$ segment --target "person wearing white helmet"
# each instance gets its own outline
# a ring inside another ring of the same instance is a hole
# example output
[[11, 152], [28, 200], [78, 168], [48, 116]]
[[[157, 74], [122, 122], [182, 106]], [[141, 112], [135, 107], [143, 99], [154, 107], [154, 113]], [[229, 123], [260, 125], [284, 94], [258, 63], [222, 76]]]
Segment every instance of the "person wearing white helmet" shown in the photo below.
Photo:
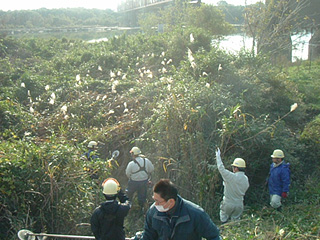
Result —
[[[100, 206], [95, 209], [91, 217], [90, 223], [92, 232], [97, 240], [125, 240], [124, 220], [128, 213], [131, 207], [131, 203], [129, 202], [127, 197], [123, 194], [121, 190], [120, 185], [116, 179], [112, 178], [108, 178], [102, 183], [103, 191], [106, 201], [100, 204]], [[115, 199], [119, 198], [119, 202]]]
[[[98, 159], [99, 157], [96, 151], [98, 147], [98, 143], [95, 141], [90, 141], [87, 146], [88, 150], [87, 152], [83, 153], [80, 159], [83, 160], [88, 161], [92, 161]], [[91, 167], [90, 166], [86, 166], [84, 169], [90, 176], [93, 179], [98, 179], [98, 177], [97, 170], [95, 170]]]
[[127, 189], [127, 194], [131, 202], [132, 201], [134, 193], [137, 192], [138, 198], [138, 203], [141, 208], [142, 212], [144, 212], [144, 205], [146, 201], [147, 190], [147, 186], [150, 179], [151, 175], [154, 170], [154, 167], [151, 161], [143, 155], [141, 154], [141, 150], [137, 147], [133, 147], [130, 152], [132, 159], [128, 164], [126, 170], [126, 174], [129, 179]]
[[96, 152], [96, 151], [98, 147], [98, 143], [95, 141], [90, 141], [87, 146], [88, 150], [87, 152], [82, 155], [86, 158], [86, 160], [90, 161], [96, 159], [94, 158], [99, 158], [99, 157]]
[[243, 203], [244, 197], [246, 192], [249, 187], [249, 182], [247, 177], [245, 174], [246, 162], [241, 158], [236, 158], [231, 165], [233, 170], [232, 172], [226, 169], [225, 168], [221, 159], [219, 147], [216, 151], [216, 156], [217, 166], [220, 173], [223, 179], [224, 190], [224, 194], [223, 199], [220, 205], [220, 219], [222, 223], [226, 223], [230, 219], [232, 221], [239, 220], [243, 212], [244, 205]]
[[281, 198], [287, 198], [288, 192], [289, 192], [290, 180], [290, 164], [285, 162], [283, 159], [285, 157], [283, 151], [279, 149], [276, 149], [271, 156], [272, 160], [272, 165], [271, 163], [269, 175], [267, 181], [269, 190], [270, 198], [270, 204], [271, 206], [279, 211], [281, 211], [281, 205], [282, 207]]

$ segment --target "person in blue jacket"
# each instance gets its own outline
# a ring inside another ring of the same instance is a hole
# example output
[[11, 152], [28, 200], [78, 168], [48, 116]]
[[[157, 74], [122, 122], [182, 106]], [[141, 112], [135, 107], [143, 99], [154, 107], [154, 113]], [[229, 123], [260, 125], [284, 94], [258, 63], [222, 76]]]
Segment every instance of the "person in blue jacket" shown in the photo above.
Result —
[[290, 182], [290, 172], [289, 163], [284, 163], [286, 162], [282, 159], [284, 158], [284, 154], [282, 150], [278, 149], [276, 149], [271, 156], [272, 158], [273, 163], [271, 164], [270, 169], [268, 180], [268, 184], [270, 197], [270, 205], [274, 208], [280, 211], [282, 206], [281, 202], [281, 198], [287, 198], [289, 190]]
[[81, 157], [81, 158], [85, 160], [92, 161], [95, 159], [99, 158], [99, 156], [97, 155], [98, 143], [95, 141], [90, 141], [88, 144], [87, 149], [88, 147], [88, 151], [84, 153]]
[[162, 179], [157, 183], [156, 183], [153, 189], [153, 199], [155, 201], [148, 211], [146, 217], [144, 230], [142, 234], [142, 240], [200, 240], [204, 238], [208, 240], [220, 240], [219, 230], [215, 224], [212, 221], [206, 212], [199, 206], [185, 199], [178, 195], [178, 190], [170, 180], [166, 179]]
[[[94, 161], [99, 159], [99, 157], [96, 151], [97, 151], [98, 147], [98, 143], [95, 141], [90, 141], [87, 147], [88, 149], [88, 151], [83, 154], [82, 155], [80, 159], [86, 161], [90, 161], [88, 162]], [[98, 179], [99, 177], [97, 172], [99, 171], [96, 169], [91, 168], [90, 166], [86, 166], [84, 169], [89, 175], [92, 179]]]

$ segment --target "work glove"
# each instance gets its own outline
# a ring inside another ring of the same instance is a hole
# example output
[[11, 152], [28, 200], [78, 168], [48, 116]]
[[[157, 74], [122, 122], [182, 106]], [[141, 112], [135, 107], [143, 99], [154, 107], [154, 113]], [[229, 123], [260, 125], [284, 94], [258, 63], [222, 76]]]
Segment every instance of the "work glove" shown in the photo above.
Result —
[[283, 198], [287, 198], [287, 192], [282, 192], [281, 197]]
[[154, 184], [153, 183], [151, 180], [148, 180], [147, 184], [148, 188], [152, 188]]
[[124, 192], [120, 189], [118, 193], [117, 192], [117, 196], [120, 202], [123, 203], [125, 203], [128, 199], [129, 201], [129, 199]]
[[138, 240], [142, 238], [143, 232], [144, 231], [139, 231], [137, 232], [136, 233], [134, 239], [133, 237], [134, 240]]
[[217, 161], [221, 161], [221, 155], [220, 157], [221, 153], [219, 148], [217, 148], [216, 153], [216, 159]]

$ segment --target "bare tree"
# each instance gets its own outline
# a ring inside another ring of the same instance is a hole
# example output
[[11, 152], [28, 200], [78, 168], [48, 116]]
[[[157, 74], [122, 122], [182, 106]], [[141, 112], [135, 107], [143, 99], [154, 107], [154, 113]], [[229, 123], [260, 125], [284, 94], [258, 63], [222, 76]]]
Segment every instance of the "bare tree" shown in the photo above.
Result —
[[298, 1], [292, 0], [266, 0], [266, 4], [260, 3], [247, 8], [246, 15], [246, 30], [254, 39], [257, 43], [257, 52], [270, 55], [271, 59], [274, 64], [285, 61], [291, 61], [292, 57], [292, 44], [291, 35], [294, 29], [298, 28], [300, 16], [299, 14], [307, 5], [310, 0], [302, 0]]

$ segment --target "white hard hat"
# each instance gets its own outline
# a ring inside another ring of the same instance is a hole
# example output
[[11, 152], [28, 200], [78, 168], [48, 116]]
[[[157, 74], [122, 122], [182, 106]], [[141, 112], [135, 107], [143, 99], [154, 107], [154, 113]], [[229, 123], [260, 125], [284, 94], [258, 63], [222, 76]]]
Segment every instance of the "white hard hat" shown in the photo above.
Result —
[[135, 155], [139, 155], [141, 152], [141, 150], [137, 147], [133, 147], [130, 151], [130, 153], [133, 153]]
[[273, 158], [284, 158], [285, 157], [283, 151], [279, 149], [275, 149], [277, 150], [274, 150], [273, 154], [270, 156]]
[[242, 168], [246, 168], [246, 164], [244, 159], [240, 158], [236, 158], [232, 164], [231, 165], [235, 167]]
[[88, 148], [92, 148], [97, 146], [99, 144], [95, 141], [90, 141], [88, 145]]
[[109, 178], [107, 179], [102, 183], [103, 189], [103, 194], [108, 195], [114, 195], [118, 193], [120, 186], [117, 180], [113, 178]]

